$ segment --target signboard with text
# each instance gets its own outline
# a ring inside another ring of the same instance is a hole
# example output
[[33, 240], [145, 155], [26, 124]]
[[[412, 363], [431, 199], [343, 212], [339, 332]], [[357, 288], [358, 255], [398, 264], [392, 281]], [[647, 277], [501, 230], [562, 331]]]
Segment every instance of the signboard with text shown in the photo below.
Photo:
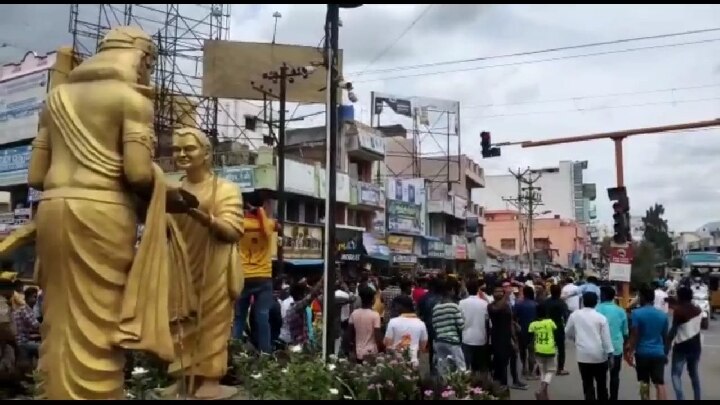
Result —
[[239, 185], [243, 192], [251, 192], [254, 188], [254, 167], [234, 167], [226, 168], [228, 167], [222, 169], [222, 176], [229, 181], [233, 182]]
[[401, 266], [411, 266], [417, 264], [417, 256], [410, 254], [392, 254], [391, 259], [393, 264]]
[[428, 240], [427, 243], [427, 256], [430, 258], [445, 258], [445, 245], [442, 241], [438, 241]]
[[387, 240], [387, 244], [390, 249], [393, 253], [406, 254], [413, 254], [413, 249], [414, 239], [412, 236], [388, 235]]
[[422, 235], [421, 212], [421, 205], [395, 200], [387, 200], [387, 219], [388, 217], [387, 226], [388, 232], [394, 232], [414, 234]]
[[31, 150], [31, 145], [29, 145], [7, 148], [0, 150], [0, 172], [8, 172], [28, 169]]
[[629, 245], [612, 245], [610, 248], [610, 259], [608, 275], [609, 280], [613, 281], [630, 282], [631, 278], [632, 262], [632, 251]]
[[285, 259], [318, 259], [322, 258], [323, 235], [323, 227], [314, 225], [295, 224], [285, 223], [283, 232], [284, 236], [283, 255]]
[[48, 85], [49, 70], [45, 69], [0, 82], [0, 144], [4, 144], [34, 138], [37, 134], [39, 123], [39, 114], [47, 93]]

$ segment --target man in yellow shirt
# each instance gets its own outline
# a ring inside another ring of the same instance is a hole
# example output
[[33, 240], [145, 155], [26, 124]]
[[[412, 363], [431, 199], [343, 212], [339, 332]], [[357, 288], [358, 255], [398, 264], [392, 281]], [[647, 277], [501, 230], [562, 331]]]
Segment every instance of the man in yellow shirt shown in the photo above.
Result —
[[255, 306], [255, 324], [251, 328], [257, 332], [257, 344], [260, 351], [268, 354], [272, 351], [269, 315], [273, 302], [272, 265], [273, 244], [275, 240], [274, 233], [277, 229], [277, 223], [267, 215], [260, 196], [255, 193], [246, 199], [246, 206], [244, 220], [244, 226], [245, 232], [239, 243], [239, 254], [244, 275], [244, 288], [235, 306], [235, 317], [233, 335], [234, 339], [241, 339], [243, 335], [245, 324], [251, 304]]
[[554, 339], [554, 333], [557, 327], [554, 321], [547, 316], [547, 312], [544, 305], [537, 306], [537, 320], [530, 323], [528, 331], [534, 336], [534, 348], [536, 361], [540, 368], [542, 378], [540, 388], [535, 394], [537, 400], [549, 400], [548, 392], [548, 388], [551, 381], [553, 372], [551, 371], [557, 351], [556, 343]]

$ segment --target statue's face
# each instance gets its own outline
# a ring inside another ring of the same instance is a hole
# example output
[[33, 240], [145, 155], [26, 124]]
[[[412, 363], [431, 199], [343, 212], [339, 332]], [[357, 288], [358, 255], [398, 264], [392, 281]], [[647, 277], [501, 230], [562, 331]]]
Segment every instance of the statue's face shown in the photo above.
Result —
[[172, 148], [174, 161], [178, 169], [183, 170], [191, 170], [197, 168], [206, 167], [206, 163], [208, 158], [208, 153], [201, 143], [193, 136], [188, 134], [189, 135], [174, 135]]

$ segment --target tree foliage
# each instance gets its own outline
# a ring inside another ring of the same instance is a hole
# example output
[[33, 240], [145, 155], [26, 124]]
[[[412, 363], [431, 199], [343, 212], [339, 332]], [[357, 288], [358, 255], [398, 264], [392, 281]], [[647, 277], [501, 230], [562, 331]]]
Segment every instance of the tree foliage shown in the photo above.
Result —
[[644, 228], [643, 242], [649, 242], [657, 251], [656, 260], [655, 264], [658, 262], [668, 262], [672, 257], [673, 248], [672, 247], [672, 240], [669, 234], [667, 222], [663, 217], [665, 210], [662, 204], [656, 203], [648, 209], [642, 220]]
[[644, 241], [633, 243], [633, 257], [631, 277], [631, 282], [635, 287], [651, 283], [656, 277], [656, 273], [655, 266], [658, 261], [658, 251], [654, 245], [648, 241], [644, 240]]

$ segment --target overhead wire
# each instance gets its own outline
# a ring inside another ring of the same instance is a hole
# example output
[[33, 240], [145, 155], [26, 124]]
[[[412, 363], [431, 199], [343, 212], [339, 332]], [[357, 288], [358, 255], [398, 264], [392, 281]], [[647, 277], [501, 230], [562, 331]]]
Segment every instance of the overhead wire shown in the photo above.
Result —
[[364, 83], [394, 80], [426, 76], [440, 75], [450, 73], [456, 73], [480, 70], [492, 68], [525, 65], [540, 63], [575, 59], [587, 57], [600, 56], [633, 52], [644, 50], [658, 49], [682, 46], [690, 45], [711, 43], [720, 41], [719, 37], [710, 39], [669, 44], [655, 45], [607, 51], [570, 55], [525, 61], [514, 62], [491, 65], [476, 66], [467, 68], [463, 68], [440, 71], [424, 72], [412, 74], [383, 77], [368, 79], [353, 80], [353, 83]]
[[367, 64], [363, 70], [364, 71], [373, 65], [390, 51], [426, 14], [432, 8], [433, 4], [429, 4], [423, 10], [401, 33], [396, 39], [383, 49]]
[[522, 56], [529, 56], [539, 54], [601, 46], [621, 44], [626, 43], [647, 40], [660, 39], [720, 31], [720, 27], [715, 28], [701, 29], [648, 36], [644, 36], [597, 42], [575, 45], [549, 48], [538, 50], [496, 55], [492, 56], [474, 57], [474, 58], [444, 61], [402, 66], [386, 68], [369, 71], [365, 69], [357, 72], [351, 72], [347, 74], [352, 76], [371, 74], [384, 73], [439, 66], [483, 61], [496, 59], [507, 58]]

